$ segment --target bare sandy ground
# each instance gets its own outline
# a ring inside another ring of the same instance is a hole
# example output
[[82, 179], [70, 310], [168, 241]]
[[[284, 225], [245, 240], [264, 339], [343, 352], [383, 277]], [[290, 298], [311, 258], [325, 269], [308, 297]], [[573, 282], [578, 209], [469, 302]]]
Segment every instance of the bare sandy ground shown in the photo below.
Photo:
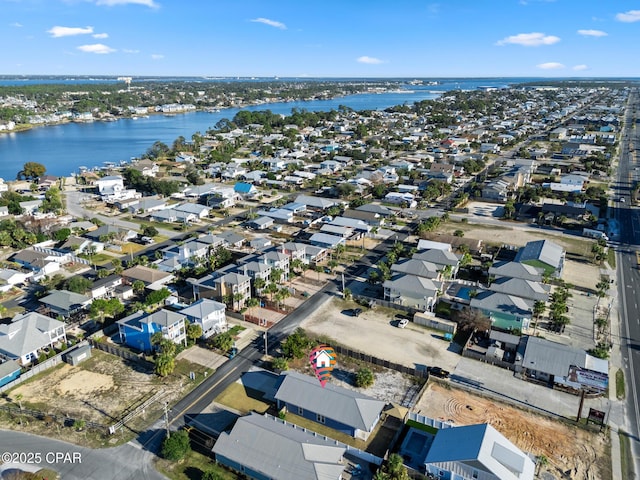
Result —
[[424, 415], [459, 425], [489, 423], [525, 452], [546, 456], [550, 464], [545, 468], [557, 478], [596, 480], [611, 478], [609, 451], [607, 447], [607, 435], [592, 433], [550, 419], [456, 389], [450, 389], [435, 383], [430, 383], [414, 409]]

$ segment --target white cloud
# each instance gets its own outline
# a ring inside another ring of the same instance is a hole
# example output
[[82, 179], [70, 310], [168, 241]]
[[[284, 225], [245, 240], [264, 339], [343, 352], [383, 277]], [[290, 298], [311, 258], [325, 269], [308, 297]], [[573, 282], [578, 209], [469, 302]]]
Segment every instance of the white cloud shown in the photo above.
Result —
[[589, 68], [588, 66], [584, 64], [579, 64], [581, 65], [576, 65], [571, 68], [576, 71], [581, 71], [586, 70]]
[[86, 53], [103, 54], [107, 54], [115, 52], [116, 50], [103, 44], [90, 44], [78, 46], [77, 49], [81, 51]]
[[619, 21], [627, 23], [631, 23], [635, 22], [640, 21], [640, 10], [631, 10], [624, 13], [618, 13], [615, 18]]
[[251, 22], [260, 23], [284, 30], [288, 28], [286, 26], [284, 23], [277, 21], [265, 18], [259, 17], [261, 18], [257, 18], [250, 20]]
[[557, 62], [548, 62], [546, 63], [538, 64], [537, 67], [538, 68], [545, 70], [562, 69], [566, 66], [562, 64]]
[[159, 60], [164, 59], [164, 55], [162, 54], [152, 54], [151, 57], [154, 60]]
[[92, 34], [93, 38], [100, 39], [104, 39], [109, 37], [110, 36], [106, 33], [100, 33], [96, 34]]
[[513, 44], [525, 46], [532, 46], [551, 45], [560, 41], [559, 37], [537, 32], [531, 33], [522, 33], [504, 38], [496, 43], [496, 45], [501, 46], [509, 44]]
[[600, 30], [588, 29], [581, 29], [576, 32], [579, 34], [585, 36], [599, 37], [603, 37], [609, 35], [605, 32]]
[[152, 0], [96, 0], [96, 5], [103, 6], [101, 5], [108, 6], [112, 6], [133, 4], [146, 6], [152, 8], [157, 8], [159, 5]]
[[89, 34], [93, 33], [93, 26], [81, 27], [74, 27], [54, 26], [50, 30], [46, 31], [54, 38], [79, 35]]
[[14, 22], [9, 25], [12, 27], [14, 27], [19, 28], [24, 26], [18, 22]]
[[374, 57], [364, 56], [360, 56], [362, 57], [358, 57], [356, 61], [360, 63], [369, 64], [379, 64], [384, 63], [382, 60]]
[[140, 50], [134, 49], [123, 49], [123, 52], [129, 54], [135, 54], [140, 53]]

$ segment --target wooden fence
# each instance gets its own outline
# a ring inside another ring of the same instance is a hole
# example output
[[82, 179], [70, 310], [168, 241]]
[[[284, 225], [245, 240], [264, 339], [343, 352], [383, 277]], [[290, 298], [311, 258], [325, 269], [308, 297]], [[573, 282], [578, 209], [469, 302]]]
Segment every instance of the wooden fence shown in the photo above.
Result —
[[153, 370], [154, 366], [152, 362], [150, 362], [139, 355], [129, 350], [110, 344], [104, 343], [91, 339], [90, 342], [94, 348], [130, 361], [136, 362], [147, 370]]
[[351, 358], [387, 368], [422, 379], [428, 379], [429, 375], [426, 369], [417, 369], [378, 358], [372, 355], [361, 352], [337, 345], [332, 346], [336, 353], [341, 355], [345, 355]]

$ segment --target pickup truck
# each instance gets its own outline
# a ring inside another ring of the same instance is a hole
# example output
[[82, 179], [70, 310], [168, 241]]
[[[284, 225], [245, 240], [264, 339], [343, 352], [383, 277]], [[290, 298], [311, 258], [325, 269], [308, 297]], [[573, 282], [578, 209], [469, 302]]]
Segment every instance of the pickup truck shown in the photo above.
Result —
[[434, 367], [430, 367], [428, 370], [429, 374], [430, 374], [436, 377], [443, 378], [448, 378], [450, 374], [451, 373], [439, 367], [435, 366]]

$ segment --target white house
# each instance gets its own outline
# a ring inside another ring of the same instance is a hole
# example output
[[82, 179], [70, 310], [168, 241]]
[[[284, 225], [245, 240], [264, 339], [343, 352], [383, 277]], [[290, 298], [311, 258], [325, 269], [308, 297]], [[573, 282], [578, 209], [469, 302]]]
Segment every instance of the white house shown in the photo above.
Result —
[[202, 328], [203, 333], [202, 338], [207, 338], [214, 334], [226, 331], [227, 325], [225, 312], [226, 308], [225, 304], [209, 299], [200, 299], [184, 309], [180, 313], [184, 314], [190, 322], [199, 324]]
[[101, 197], [119, 197], [119, 194], [125, 190], [123, 177], [119, 175], [115, 176], [107, 176], [100, 178], [93, 183], [98, 188], [98, 192]]
[[10, 323], [0, 325], [0, 353], [8, 358], [17, 360], [24, 366], [29, 364], [38, 358], [38, 352], [45, 348], [52, 348], [59, 342], [66, 343], [65, 323], [35, 312], [28, 312], [14, 317]]

